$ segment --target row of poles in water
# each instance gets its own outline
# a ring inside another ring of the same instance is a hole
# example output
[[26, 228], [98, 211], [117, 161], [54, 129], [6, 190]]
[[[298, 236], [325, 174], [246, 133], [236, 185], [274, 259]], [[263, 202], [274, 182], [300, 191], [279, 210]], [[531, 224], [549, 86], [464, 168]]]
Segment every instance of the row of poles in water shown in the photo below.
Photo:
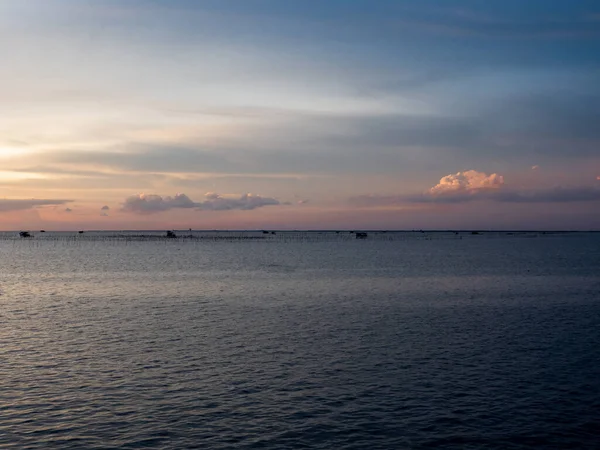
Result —
[[399, 232], [373, 231], [368, 232], [342, 231], [247, 231], [233, 232], [216, 231], [190, 232], [168, 231], [163, 234], [153, 233], [134, 233], [104, 232], [44, 233], [46, 232], [20, 234], [12, 233], [0, 233], [0, 240], [6, 240], [38, 242], [125, 242], [192, 242], [225, 241], [237, 242], [242, 241], [291, 242], [317, 242], [362, 240], [387, 241], [455, 239], [462, 239], [463, 237], [484, 234], [488, 237], [499, 237], [509, 235], [532, 237], [538, 235], [533, 233], [522, 233], [494, 232], [486, 233], [473, 231], [455, 232], [436, 232], [414, 231]]

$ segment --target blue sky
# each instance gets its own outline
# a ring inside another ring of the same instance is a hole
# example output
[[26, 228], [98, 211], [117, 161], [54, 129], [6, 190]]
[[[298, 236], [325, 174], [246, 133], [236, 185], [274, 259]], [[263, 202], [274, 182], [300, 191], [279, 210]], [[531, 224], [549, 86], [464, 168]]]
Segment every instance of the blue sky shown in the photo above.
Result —
[[[482, 227], [525, 228], [537, 227], [600, 228], [600, 156], [600, 4], [595, 1], [423, 1], [127, 0], [0, 0], [0, 97], [0, 185], [6, 202], [0, 209], [5, 229], [24, 222], [47, 227], [138, 228], [163, 226], [203, 228], [368, 226], [374, 228]], [[502, 177], [502, 184], [477, 184], [493, 174]], [[430, 197], [442, 183], [444, 201], [430, 201]], [[192, 200], [182, 203], [176, 193]]]

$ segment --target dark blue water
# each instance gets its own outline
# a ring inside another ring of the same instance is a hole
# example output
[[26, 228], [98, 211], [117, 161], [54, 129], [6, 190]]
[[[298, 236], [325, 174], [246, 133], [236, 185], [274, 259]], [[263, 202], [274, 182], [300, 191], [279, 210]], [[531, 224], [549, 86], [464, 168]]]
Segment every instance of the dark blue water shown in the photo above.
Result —
[[167, 448], [255, 448], [274, 449], [297, 448], [381, 449], [400, 448], [600, 448], [600, 235], [566, 235], [528, 239], [513, 237], [431, 241], [290, 243], [265, 242], [153, 243], [106, 244], [101, 242], [63, 243], [2, 242], [0, 249], [0, 448]]

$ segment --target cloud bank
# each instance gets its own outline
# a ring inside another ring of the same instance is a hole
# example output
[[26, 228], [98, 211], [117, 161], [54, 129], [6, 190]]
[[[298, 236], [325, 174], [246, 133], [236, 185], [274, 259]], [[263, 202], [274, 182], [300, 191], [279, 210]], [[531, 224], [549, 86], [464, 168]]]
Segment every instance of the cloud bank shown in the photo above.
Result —
[[553, 188], [540, 190], [526, 191], [513, 191], [499, 192], [490, 198], [497, 201], [520, 203], [555, 203], [577, 202], [600, 201], [600, 188], [584, 186], [580, 187], [563, 187], [559, 186]]
[[231, 210], [251, 210], [270, 205], [281, 205], [277, 199], [269, 197], [264, 197], [248, 193], [240, 196], [227, 195], [223, 195], [216, 193], [210, 192], [205, 195], [205, 200], [196, 203], [185, 194], [178, 194], [172, 197], [168, 196], [152, 195], [140, 194], [128, 197], [123, 204], [122, 210], [127, 212], [140, 213], [153, 213], [177, 209], [189, 209], [218, 211]]
[[568, 187], [559, 186], [550, 188], [531, 190], [525, 190], [511, 189], [504, 184], [504, 176], [495, 173], [491, 174], [471, 170], [460, 172], [442, 177], [439, 183], [423, 193], [414, 195], [364, 195], [350, 198], [351, 204], [361, 207], [376, 207], [397, 206], [414, 203], [463, 203], [478, 200], [485, 200], [510, 203], [562, 203], [600, 201], [600, 188], [590, 186]]

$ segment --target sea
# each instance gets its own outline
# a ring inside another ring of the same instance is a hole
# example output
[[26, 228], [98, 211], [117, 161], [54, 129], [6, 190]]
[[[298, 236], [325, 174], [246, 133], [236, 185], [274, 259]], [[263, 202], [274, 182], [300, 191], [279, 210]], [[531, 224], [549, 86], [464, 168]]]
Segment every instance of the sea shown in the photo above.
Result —
[[484, 232], [369, 232], [359, 240], [354, 232], [211, 232], [178, 231], [169, 239], [161, 232], [34, 233], [24, 239], [17, 233], [0, 233], [0, 449], [549, 449], [600, 449], [600, 233]]

